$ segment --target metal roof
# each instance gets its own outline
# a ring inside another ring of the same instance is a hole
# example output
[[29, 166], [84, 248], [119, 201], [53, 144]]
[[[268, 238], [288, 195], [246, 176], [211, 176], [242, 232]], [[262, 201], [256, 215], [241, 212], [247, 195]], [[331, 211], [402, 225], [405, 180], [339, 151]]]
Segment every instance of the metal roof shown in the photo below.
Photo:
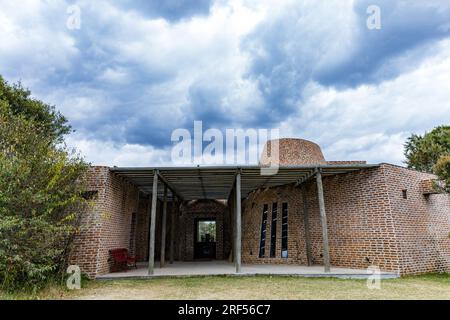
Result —
[[114, 167], [109, 170], [135, 185], [143, 192], [148, 194], [152, 193], [153, 177], [156, 169], [159, 175], [158, 184], [158, 197], [162, 196], [164, 182], [169, 188], [169, 196], [176, 194], [185, 200], [208, 199], [228, 199], [234, 185], [236, 172], [241, 172], [241, 192], [243, 197], [247, 196], [250, 192], [259, 188], [272, 187], [296, 183], [300, 184], [314, 175], [316, 169], [320, 169], [323, 176], [329, 176], [357, 171], [370, 168], [378, 167], [380, 164], [351, 164], [347, 165], [322, 165], [300, 166], [280, 166], [278, 172], [273, 175], [261, 175], [261, 166], [203, 166], [181, 167]]

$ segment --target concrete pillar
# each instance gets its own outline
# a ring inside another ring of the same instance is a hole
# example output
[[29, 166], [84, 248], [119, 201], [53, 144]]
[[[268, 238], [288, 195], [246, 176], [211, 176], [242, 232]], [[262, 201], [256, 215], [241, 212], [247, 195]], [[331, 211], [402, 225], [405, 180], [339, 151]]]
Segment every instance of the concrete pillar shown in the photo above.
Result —
[[235, 209], [236, 207], [235, 218], [235, 226], [236, 230], [235, 235], [235, 261], [236, 273], [241, 273], [241, 230], [242, 232], [241, 223], [241, 175], [239, 172], [236, 176], [236, 204]]
[[164, 185], [163, 207], [162, 221], [161, 240], [161, 245], [160, 262], [160, 266], [162, 269], [165, 265], [165, 261], [166, 241], [166, 236], [167, 216], [167, 198], [168, 190], [167, 185]]
[[156, 212], [157, 201], [158, 183], [158, 172], [155, 170], [153, 180], [152, 198], [151, 205], [150, 226], [149, 255], [149, 259], [148, 274], [153, 276], [154, 272], [154, 268], [155, 248], [155, 244]]
[[323, 192], [322, 175], [319, 169], [316, 173], [316, 178], [318, 194], [319, 205], [321, 222], [322, 229], [323, 245], [323, 256], [324, 266], [325, 272], [330, 272], [330, 264], [329, 245], [327, 227], [327, 220], [325, 206], [324, 196]]

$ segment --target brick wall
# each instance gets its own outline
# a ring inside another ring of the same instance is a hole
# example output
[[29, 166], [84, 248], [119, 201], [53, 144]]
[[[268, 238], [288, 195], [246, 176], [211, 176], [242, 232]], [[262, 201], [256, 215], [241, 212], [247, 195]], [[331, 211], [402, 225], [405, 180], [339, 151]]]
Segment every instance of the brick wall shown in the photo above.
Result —
[[363, 164], [367, 164], [367, 161], [326, 161], [326, 164], [329, 165], [354, 165]]
[[[306, 256], [304, 234], [303, 211], [302, 197], [300, 189], [288, 185], [283, 187], [255, 191], [243, 202], [242, 231], [242, 263], [261, 263], [280, 264], [284, 263], [295, 264], [306, 264]], [[288, 202], [288, 259], [281, 258], [281, 207], [283, 202]], [[276, 248], [276, 258], [270, 258], [270, 243], [272, 212], [272, 205], [275, 201], [278, 203]], [[267, 203], [269, 207], [267, 219], [265, 250], [265, 258], [259, 258], [259, 249], [263, 207]]]
[[138, 194], [136, 188], [120, 178], [110, 173], [109, 167], [91, 167], [87, 177], [88, 191], [97, 191], [98, 193], [92, 207], [83, 214], [80, 232], [75, 238], [74, 243], [74, 248], [71, 255], [71, 263], [79, 265], [83, 272], [91, 277], [109, 272], [109, 250], [115, 248], [125, 248], [129, 249], [130, 241], [131, 219], [132, 213], [137, 211], [137, 200]]
[[[136, 237], [136, 258], [138, 262], [147, 262], [149, 257], [149, 241], [151, 196], [145, 196], [140, 199], [140, 206], [137, 224]], [[161, 244], [162, 216], [163, 206], [162, 201], [158, 200], [157, 204], [155, 228], [155, 261], [159, 260], [161, 255]], [[166, 233], [166, 260], [169, 260], [169, 253], [170, 235], [172, 219], [172, 203], [170, 199], [168, 199], [167, 208]], [[174, 234], [178, 234], [176, 230]]]
[[[261, 165], [267, 165], [276, 163], [280, 165], [308, 165], [312, 164], [317, 165], [322, 164], [326, 164], [326, 162], [322, 152], [320, 146], [313, 142], [302, 139], [282, 138], [284, 139], [269, 140], [266, 144], [262, 153], [260, 161]], [[275, 150], [271, 150], [273, 146]], [[278, 150], [275, 149], [278, 145]]]
[[148, 257], [149, 225], [149, 214], [150, 204], [149, 206], [150, 201], [149, 196], [145, 195], [141, 195], [139, 201], [139, 207], [137, 219], [136, 233], [135, 244], [135, 255], [138, 262], [147, 261]]
[[228, 256], [224, 249], [224, 243], [229, 243], [230, 239], [229, 234], [223, 231], [228, 228], [223, 226], [229, 225], [229, 221], [225, 204], [221, 202], [212, 200], [200, 200], [196, 201], [193, 201], [182, 206], [179, 226], [178, 231], [180, 247], [181, 260], [186, 261], [192, 261], [194, 258], [194, 245], [195, 223], [195, 219], [207, 219], [211, 218], [216, 220], [216, 259], [224, 259]]
[[[366, 268], [372, 264], [379, 266], [382, 270], [399, 272], [399, 256], [398, 245], [384, 176], [381, 168], [373, 168], [351, 173], [324, 178], [325, 203], [327, 212], [331, 263], [335, 266], [353, 268]], [[309, 188], [308, 200], [310, 204], [315, 222], [312, 233], [312, 238], [315, 243], [313, 254], [317, 257], [322, 249], [322, 239], [316, 188], [314, 180]], [[318, 259], [321, 263], [323, 259]]]
[[[421, 181], [435, 178], [434, 176], [390, 165], [383, 165], [379, 168], [366, 169], [359, 172], [323, 178], [323, 182], [328, 223], [328, 230], [331, 262], [333, 266], [353, 268], [365, 268], [371, 264], [378, 265], [382, 270], [398, 272], [404, 274], [444, 271], [450, 272], [450, 240], [448, 234], [450, 230], [450, 205], [449, 196], [444, 194], [424, 195]], [[306, 250], [302, 195], [302, 189], [291, 186], [285, 186], [272, 189], [254, 191], [245, 202], [243, 221], [243, 261], [247, 263], [281, 263], [306, 264]], [[311, 180], [306, 185], [313, 263], [322, 265], [322, 233], [315, 180]], [[280, 210], [282, 202], [287, 202], [289, 206], [288, 248], [289, 258], [281, 258], [281, 235]], [[271, 206], [274, 201], [279, 203], [277, 230], [277, 258], [268, 258], [271, 228]], [[269, 204], [269, 210], [266, 234], [266, 257], [262, 259], [258, 257], [263, 204]], [[403, 199], [403, 190], [407, 190], [407, 199]]]
[[[325, 201], [328, 223], [328, 230], [331, 264], [335, 266], [353, 268], [366, 268], [372, 263], [387, 271], [399, 271], [399, 259], [392, 218], [390, 211], [384, 177], [379, 169], [371, 169], [355, 173], [351, 173], [323, 178]], [[322, 232], [315, 179], [309, 181], [303, 189], [287, 186], [255, 192], [247, 200], [244, 214], [243, 261], [254, 263], [278, 263], [307, 264], [303, 202], [302, 192], [306, 192], [309, 215], [309, 230], [311, 242], [313, 264], [323, 264], [322, 253], [323, 247]], [[288, 241], [289, 258], [281, 258], [281, 206], [282, 202], [287, 202], [289, 210]], [[278, 202], [277, 245], [276, 258], [268, 258], [270, 244], [271, 222], [271, 207], [273, 202]], [[262, 210], [264, 204], [269, 204], [266, 244], [266, 258], [258, 258]]]
[[[450, 229], [450, 196], [443, 194], [423, 194], [423, 180], [435, 179], [434, 176], [391, 165], [384, 164], [378, 168], [366, 169], [356, 172], [323, 178], [325, 201], [327, 215], [331, 262], [333, 266], [353, 268], [365, 268], [371, 264], [379, 265], [382, 270], [411, 274], [435, 271], [450, 271], [450, 240], [448, 236]], [[311, 241], [313, 264], [322, 264], [322, 234], [315, 179], [306, 182], [304, 190], [291, 185], [268, 189], [255, 190], [243, 201], [242, 240], [242, 263], [306, 264], [306, 250], [302, 192], [305, 192], [309, 211], [309, 229]], [[109, 249], [123, 247], [135, 252], [139, 261], [148, 260], [149, 198], [141, 194], [138, 201], [138, 193], [135, 187], [111, 173], [107, 167], [92, 167], [87, 177], [88, 191], [98, 191], [93, 206], [82, 215], [82, 226], [76, 238], [71, 256], [71, 263], [79, 265], [85, 273], [92, 277], [109, 272]], [[226, 205], [221, 201], [201, 200], [182, 204], [172, 215], [172, 206], [169, 201], [167, 222], [166, 257], [169, 258], [171, 223], [175, 222], [175, 260], [189, 261], [194, 259], [194, 222], [196, 218], [215, 218], [217, 222], [217, 259], [227, 259], [231, 254], [233, 229], [233, 201]], [[281, 258], [281, 207], [283, 202], [288, 203], [288, 258]], [[270, 258], [271, 208], [273, 202], [278, 202], [277, 243], [276, 258]], [[265, 258], [258, 258], [263, 204], [269, 204]], [[159, 260], [161, 237], [161, 215], [162, 205], [158, 201], [156, 227], [155, 257]], [[132, 213], [137, 212], [136, 219], [135, 239], [130, 239]], [[402, 198], [406, 189], [407, 199]]]
[[91, 205], [86, 211], [82, 213], [80, 228], [79, 233], [75, 236], [72, 250], [70, 256], [70, 263], [78, 265], [84, 273], [90, 276], [95, 276], [97, 269], [97, 256], [99, 248], [101, 225], [100, 213], [105, 202], [105, 186], [109, 173], [109, 169], [105, 167], [91, 167], [86, 177], [87, 191], [96, 191], [97, 194], [93, 200]]
[[[450, 272], [450, 199], [448, 194], [423, 194], [423, 181], [437, 179], [434, 175], [419, 172], [392, 165], [384, 164], [382, 167], [386, 180], [392, 211], [394, 226], [401, 256], [400, 267], [402, 274], [416, 274], [428, 272]], [[404, 196], [404, 189], [406, 193], [406, 200]]]
[[[141, 195], [139, 202], [139, 212], [137, 220], [136, 237], [136, 250], [135, 248], [137, 262], [142, 262], [148, 260], [149, 252], [148, 244], [149, 240], [150, 218], [151, 202], [151, 195]], [[160, 206], [157, 202], [157, 218], [159, 215]], [[157, 251], [155, 248], [155, 252]]]

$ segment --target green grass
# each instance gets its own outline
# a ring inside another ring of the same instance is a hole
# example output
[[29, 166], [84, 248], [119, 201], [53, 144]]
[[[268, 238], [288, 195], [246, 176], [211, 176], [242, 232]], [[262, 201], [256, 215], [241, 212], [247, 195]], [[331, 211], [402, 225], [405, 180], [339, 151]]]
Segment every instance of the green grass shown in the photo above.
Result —
[[445, 274], [429, 274], [425, 275], [396, 279], [382, 280], [380, 290], [369, 290], [366, 285], [366, 280], [357, 280], [322, 278], [281, 277], [260, 276], [248, 277], [209, 277], [171, 278], [144, 280], [84, 281], [82, 290], [77, 291], [70, 291], [58, 286], [50, 286], [36, 294], [27, 294], [23, 293], [9, 294], [0, 293], [0, 299], [238, 299], [348, 299], [441, 299], [450, 300], [450, 276]]

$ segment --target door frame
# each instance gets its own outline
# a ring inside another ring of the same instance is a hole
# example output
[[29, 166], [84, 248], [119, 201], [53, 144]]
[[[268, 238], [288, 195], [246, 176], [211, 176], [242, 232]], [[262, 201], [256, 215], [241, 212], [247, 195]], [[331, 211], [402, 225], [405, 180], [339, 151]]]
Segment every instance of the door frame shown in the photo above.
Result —
[[215, 242], [215, 256], [211, 259], [213, 260], [217, 260], [217, 218], [215, 217], [202, 217], [200, 218], [194, 218], [194, 240], [193, 238], [194, 244], [194, 249], [193, 256], [194, 260], [202, 260], [202, 258], [200, 258], [196, 257], [196, 250], [195, 250], [197, 242], [198, 234], [198, 223], [202, 221], [214, 221], [216, 226]]

